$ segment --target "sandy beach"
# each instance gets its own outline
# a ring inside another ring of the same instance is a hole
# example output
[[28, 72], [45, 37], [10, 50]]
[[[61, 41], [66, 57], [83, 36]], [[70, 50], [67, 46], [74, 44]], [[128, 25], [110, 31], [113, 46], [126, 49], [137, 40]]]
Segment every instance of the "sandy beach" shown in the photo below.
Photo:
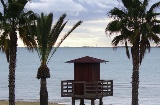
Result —
[[[39, 102], [16, 102], [16, 105], [39, 105]], [[0, 105], [8, 105], [8, 101], [0, 101]], [[54, 103], [50, 103], [47, 105], [66, 105], [64, 104], [60, 104]]]

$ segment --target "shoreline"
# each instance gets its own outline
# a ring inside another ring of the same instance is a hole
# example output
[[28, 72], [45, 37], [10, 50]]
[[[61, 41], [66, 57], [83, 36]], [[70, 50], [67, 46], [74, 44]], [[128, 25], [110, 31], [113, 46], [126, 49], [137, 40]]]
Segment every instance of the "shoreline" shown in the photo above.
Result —
[[[34, 102], [24, 101], [15, 101], [16, 105], [39, 105], [40, 103], [41, 102], [36, 102], [32, 101]], [[8, 100], [0, 100], [0, 105], [8, 105], [9, 104]], [[52, 102], [49, 102], [48, 105], [67, 105], [65, 104], [56, 103]]]

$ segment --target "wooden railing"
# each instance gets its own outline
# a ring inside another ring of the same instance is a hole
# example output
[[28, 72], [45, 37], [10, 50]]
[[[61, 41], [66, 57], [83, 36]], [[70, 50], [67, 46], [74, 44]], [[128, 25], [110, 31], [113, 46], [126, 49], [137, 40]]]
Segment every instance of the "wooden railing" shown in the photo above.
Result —
[[[75, 97], [90, 98], [101, 98], [105, 96], [112, 96], [113, 94], [113, 80], [101, 80], [97, 82], [88, 82], [80, 81], [68, 80], [64, 80], [66, 81], [61, 81], [61, 96], [64, 97]], [[83, 84], [84, 88], [84, 93], [81, 95], [79, 95], [75, 94], [75, 88], [74, 90], [75, 85], [74, 87], [75, 84]]]

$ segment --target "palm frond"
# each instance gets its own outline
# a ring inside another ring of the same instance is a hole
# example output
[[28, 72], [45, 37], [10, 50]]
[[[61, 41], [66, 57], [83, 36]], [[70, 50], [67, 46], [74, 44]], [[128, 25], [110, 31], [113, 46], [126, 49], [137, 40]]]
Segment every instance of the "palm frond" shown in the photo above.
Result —
[[[54, 51], [54, 53], [53, 52], [50, 58], [52, 57], [52, 55], [55, 53], [55, 51], [56, 51], [57, 47], [55, 45], [56, 44], [57, 40], [62, 30], [63, 30], [63, 29], [67, 23], [68, 21], [66, 21], [65, 23], [62, 24], [59, 30], [59, 33], [51, 33], [51, 35], [52, 37], [51, 37], [51, 42], [52, 44], [50, 44], [49, 48], [52, 49], [52, 47], [54, 47], [54, 50], [53, 51]], [[48, 52], [48, 56], [47, 56], [47, 59], [49, 57], [49, 54], [50, 52]], [[57, 35], [59, 35], [57, 36]], [[58, 46], [58, 47], [60, 47]], [[51, 50], [50, 50], [51, 51]], [[54, 50], [55, 50], [55, 51]], [[49, 61], [48, 62], [49, 62]]]
[[107, 32], [111, 32], [109, 33], [111, 34], [115, 32], [120, 32], [121, 30], [121, 21], [117, 20], [113, 20], [115, 21], [111, 21], [107, 26], [105, 30], [106, 34]]
[[9, 51], [10, 40], [7, 38], [6, 37], [5, 32], [2, 36], [1, 34], [0, 41], [0, 49], [3, 50], [1, 51], [5, 53], [7, 60], [8, 63], [9, 61], [9, 54], [10, 56]]
[[47, 27], [49, 27], [47, 23], [46, 25], [47, 16], [45, 16], [42, 12], [41, 17], [40, 16], [37, 20], [37, 36], [38, 42], [37, 40], [38, 44], [38, 48], [41, 56], [41, 59], [39, 59], [43, 62], [46, 62], [47, 58], [46, 60], [46, 54], [48, 39], [47, 41], [48, 34], [47, 36], [46, 31]]
[[29, 0], [12, 0], [12, 2], [7, 1], [9, 2], [7, 6], [8, 6], [7, 9], [7, 15], [5, 15], [9, 18], [11, 18], [11, 17], [15, 20], [13, 21], [18, 21], [18, 19], [21, 13], [23, 13], [24, 9], [25, 6], [28, 1]]
[[44, 26], [48, 26], [44, 28], [44, 34], [46, 34], [46, 40], [48, 40], [50, 33], [52, 27], [53, 15], [51, 12], [47, 17], [44, 18], [46, 18], [44, 22]]
[[63, 29], [60, 27], [64, 26], [62, 25], [66, 16], [66, 14], [63, 14], [59, 19], [53, 28], [53, 30], [51, 32], [52, 35], [53, 33], [55, 38], [58, 37], [58, 36], [61, 32]]
[[[28, 12], [21, 14], [20, 13], [18, 24], [18, 28], [20, 40], [21, 38], [25, 46], [27, 46], [28, 50], [34, 51], [33, 50], [33, 48], [37, 47], [36, 46], [36, 42], [33, 35], [36, 35], [32, 33], [35, 33], [36, 31], [35, 32], [36, 28], [34, 24], [35, 24], [34, 21], [36, 20], [35, 16], [36, 18], [35, 14], [36, 15], [33, 11], [28, 11]], [[20, 1], [23, 2], [23, 1], [24, 0]]]
[[123, 18], [124, 17], [126, 13], [122, 10], [118, 9], [120, 8], [114, 7], [113, 9], [109, 11], [109, 16], [114, 17]]
[[140, 55], [139, 60], [141, 65], [142, 59], [143, 59], [146, 52], [146, 50], [147, 48], [150, 53], [150, 43], [148, 39], [144, 37], [142, 37], [142, 39], [140, 43]]
[[112, 41], [112, 45], [116, 46], [121, 42], [125, 40], [124, 37], [124, 35], [119, 35], [115, 37], [114, 37]]
[[154, 33], [159, 34], [160, 34], [160, 25], [154, 25], [151, 29]]
[[7, 10], [7, 6], [5, 2], [3, 1], [5, 0], [1, 0], [1, 2], [3, 6], [4, 10], [4, 14], [6, 14]]
[[[26, 45], [29, 50], [34, 50], [32, 49], [36, 47], [36, 42], [34, 38], [35, 37], [30, 34], [29, 33], [28, 27], [26, 26], [21, 26], [23, 27], [19, 27], [19, 34], [20, 40], [21, 38], [24, 44], [25, 45]], [[33, 25], [32, 28], [33, 30]]]
[[[156, 20], [156, 17], [158, 17], [160, 15], [160, 13], [151, 13], [151, 12], [147, 12], [146, 17], [145, 17], [147, 22], [153, 21], [152, 20]], [[153, 22], [154, 22], [154, 21]]]
[[133, 4], [133, 0], [122, 0], [122, 2], [126, 9], [127, 7], [127, 9], [131, 7], [132, 7]]
[[146, 10], [146, 6], [147, 7], [150, 0], [144, 0], [143, 3], [144, 10]]
[[49, 34], [51, 34], [50, 38], [52, 39], [52, 45], [53, 47], [55, 43], [57, 40], [59, 35], [65, 26], [67, 22], [68, 21], [64, 22], [64, 20], [66, 16], [66, 14], [63, 14], [59, 19], [51, 31], [51, 33]]
[[147, 35], [149, 40], [155, 42], [153, 43], [159, 44], [160, 43], [160, 39], [158, 35], [153, 33], [148, 33]]
[[126, 54], [129, 59], [130, 59], [130, 55], [127, 43], [127, 41], [125, 41]]
[[48, 44], [48, 50], [46, 56], [47, 60], [49, 56], [52, 49], [52, 47], [54, 47], [57, 40], [61, 32], [65, 26], [67, 22], [67, 20], [64, 24], [64, 20], [66, 16], [66, 14], [63, 14], [59, 19], [53, 28], [50, 33], [48, 41], [49, 40], [50, 40]]
[[153, 13], [156, 8], [160, 7], [160, 1], [156, 3], [151, 6], [148, 12], [151, 13]]
[[160, 20], [155, 19], [151, 21], [154, 23], [155, 23], [159, 24], [160, 22]]
[[64, 40], [79, 26], [79, 24], [80, 26], [83, 21], [78, 21], [69, 31], [65, 34], [57, 45], [55, 49], [53, 51], [48, 61], [47, 60], [47, 65], [48, 63], [56, 51], [58, 47], [59, 49], [59, 47]]

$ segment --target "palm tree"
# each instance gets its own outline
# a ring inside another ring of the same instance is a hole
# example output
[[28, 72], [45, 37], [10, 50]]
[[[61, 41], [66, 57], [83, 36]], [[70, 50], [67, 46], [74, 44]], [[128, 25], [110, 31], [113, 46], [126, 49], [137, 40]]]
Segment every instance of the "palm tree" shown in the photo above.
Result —
[[[20, 33], [18, 34], [25, 36], [23, 39], [24, 39], [26, 45], [30, 48], [32, 48], [35, 43], [35, 41], [26, 33], [28, 32], [26, 26], [27, 28], [27, 25], [25, 21], [25, 17], [27, 16], [31, 16], [32, 12], [30, 11], [27, 13], [24, 12], [24, 8], [28, 0], [8, 0], [8, 2], [4, 2], [4, 0], [1, 0], [2, 5], [4, 10], [3, 13], [0, 13], [0, 27], [1, 31], [0, 36], [0, 49], [4, 52], [5, 52], [7, 60], [9, 63], [9, 86], [8, 84], [9, 90], [9, 105], [15, 105], [15, 71], [16, 67], [17, 43], [17, 32], [15, 31], [20, 31]], [[28, 40], [29, 39], [31, 40]]]
[[66, 14], [64, 14], [62, 15], [54, 26], [53, 28], [52, 25], [53, 15], [51, 12], [49, 15], [45, 15], [42, 13], [41, 12], [41, 16], [37, 15], [36, 21], [35, 23], [35, 27], [36, 25], [34, 32], [32, 27], [31, 29], [29, 25], [30, 34], [31, 32], [32, 36], [35, 35], [37, 42], [37, 46], [36, 50], [39, 56], [41, 63], [40, 67], [38, 68], [37, 77], [37, 78], [41, 80], [40, 83], [41, 84], [40, 91], [40, 105], [48, 105], [48, 97], [47, 84], [46, 79], [49, 78], [50, 78], [50, 71], [47, 65], [50, 60], [50, 59], [53, 55], [57, 49], [61, 44], [68, 36], [72, 31], [82, 23], [82, 21], [78, 21], [73, 27], [73, 28], [66, 33], [58, 44], [56, 45], [57, 40], [60, 34], [64, 28], [67, 22], [68, 21], [64, 22], [64, 20], [66, 16]]
[[131, 51], [133, 67], [132, 80], [132, 105], [138, 105], [138, 100], [139, 76], [139, 68], [146, 52], [146, 50], [150, 51], [150, 43], [154, 43], [158, 44], [160, 42], [160, 38], [158, 36], [160, 33], [160, 20], [156, 19], [158, 18], [156, 17], [160, 15], [160, 13], [156, 13], [156, 7], [157, 9], [160, 5], [160, 2], [158, 2], [154, 4], [147, 10], [148, 8], [149, 0], [139, 1], [141, 0], [122, 0], [122, 4], [124, 5], [124, 8], [118, 9], [120, 8], [116, 8], [116, 7], [109, 11], [109, 16], [114, 17], [114, 20], [109, 23], [106, 28], [106, 33], [111, 32], [108, 34], [117, 33], [118, 35], [117, 37], [116, 35], [112, 41], [113, 46], [117, 46], [120, 42], [125, 43], [126, 49], [126, 53], [129, 59], [130, 57], [128, 46], [127, 42], [128, 43], [130, 43], [131, 47]]

